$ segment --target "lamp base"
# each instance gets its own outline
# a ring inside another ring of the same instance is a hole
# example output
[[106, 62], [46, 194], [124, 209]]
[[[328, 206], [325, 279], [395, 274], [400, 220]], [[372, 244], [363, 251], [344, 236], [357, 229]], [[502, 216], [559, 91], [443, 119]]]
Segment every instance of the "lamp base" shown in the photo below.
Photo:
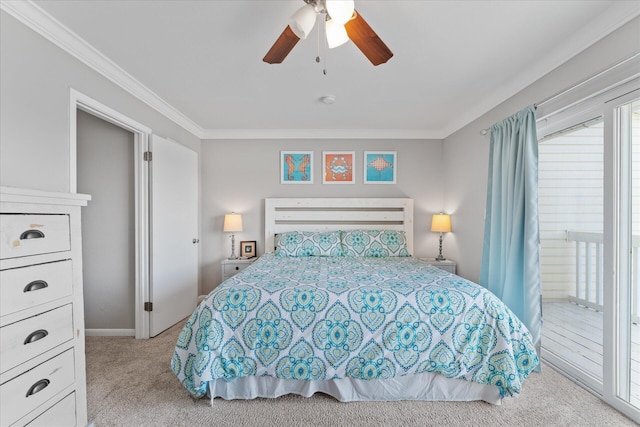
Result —
[[232, 247], [231, 245], [231, 254], [228, 259], [231, 260], [235, 260], [239, 258], [235, 255], [235, 237], [233, 233], [231, 236]]
[[443, 233], [440, 233], [439, 240], [439, 255], [434, 259], [437, 261], [443, 261], [447, 259], [442, 255], [442, 249]]

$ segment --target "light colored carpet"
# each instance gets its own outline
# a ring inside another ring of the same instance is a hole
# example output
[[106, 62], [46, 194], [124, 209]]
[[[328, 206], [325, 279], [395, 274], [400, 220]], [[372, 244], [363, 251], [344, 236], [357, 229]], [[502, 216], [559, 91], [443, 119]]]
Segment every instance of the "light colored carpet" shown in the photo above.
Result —
[[98, 426], [186, 426], [199, 425], [263, 426], [450, 426], [632, 426], [636, 424], [547, 366], [543, 367], [543, 373], [532, 373], [524, 384], [522, 393], [517, 397], [504, 399], [501, 407], [479, 402], [401, 402], [341, 403], [325, 395], [317, 394], [310, 398], [289, 395], [275, 399], [258, 399], [247, 401], [226, 401], [216, 398], [212, 408], [208, 399], [193, 400], [170, 370], [170, 361], [178, 334], [182, 326], [182, 322], [159, 336], [149, 340], [138, 340], [128, 337], [86, 337], [89, 421]]

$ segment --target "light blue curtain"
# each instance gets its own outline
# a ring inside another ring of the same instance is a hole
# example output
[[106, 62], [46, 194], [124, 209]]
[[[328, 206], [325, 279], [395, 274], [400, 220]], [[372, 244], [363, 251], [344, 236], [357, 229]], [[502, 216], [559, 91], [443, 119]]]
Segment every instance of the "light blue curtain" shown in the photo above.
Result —
[[518, 317], [529, 329], [539, 355], [542, 323], [541, 314], [541, 288], [539, 266], [538, 175], [538, 146], [536, 130], [535, 107], [531, 106], [491, 126], [489, 170], [480, 284], [496, 294]]

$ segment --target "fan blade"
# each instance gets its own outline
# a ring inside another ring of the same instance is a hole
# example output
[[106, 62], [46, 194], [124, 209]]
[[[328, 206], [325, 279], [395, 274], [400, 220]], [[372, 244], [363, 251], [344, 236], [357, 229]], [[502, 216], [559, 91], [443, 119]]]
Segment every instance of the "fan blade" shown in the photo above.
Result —
[[263, 61], [271, 64], [282, 63], [283, 61], [300, 39], [293, 32], [289, 26], [287, 26], [268, 52], [263, 59]]
[[371, 62], [375, 66], [386, 62], [394, 55], [391, 51], [372, 29], [360, 14], [354, 11], [354, 17], [345, 24], [345, 28], [349, 37], [354, 43]]

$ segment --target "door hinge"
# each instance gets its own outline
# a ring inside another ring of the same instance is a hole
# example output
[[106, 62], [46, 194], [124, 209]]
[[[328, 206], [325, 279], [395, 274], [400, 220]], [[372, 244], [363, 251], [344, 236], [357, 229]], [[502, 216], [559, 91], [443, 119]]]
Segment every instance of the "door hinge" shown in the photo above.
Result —
[[153, 311], [153, 303], [151, 302], [145, 302], [144, 305], [144, 310], [149, 312]]
[[143, 157], [145, 162], [146, 161], [152, 161], [152, 152], [148, 151], [145, 151]]

